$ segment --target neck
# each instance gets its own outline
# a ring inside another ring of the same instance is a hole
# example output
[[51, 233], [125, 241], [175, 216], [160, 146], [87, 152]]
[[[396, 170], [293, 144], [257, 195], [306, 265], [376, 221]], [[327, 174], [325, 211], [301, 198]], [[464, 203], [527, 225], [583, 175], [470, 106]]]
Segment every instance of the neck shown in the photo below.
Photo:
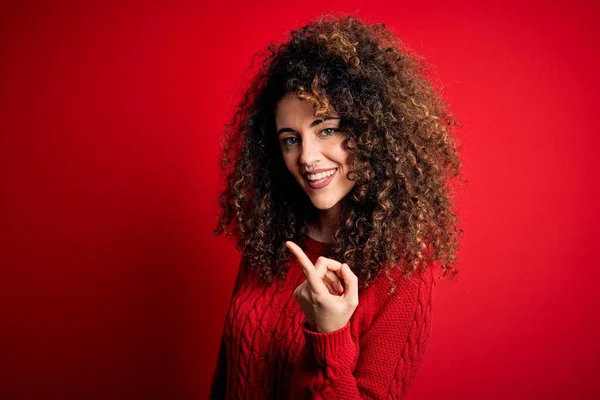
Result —
[[333, 243], [335, 237], [335, 233], [339, 224], [339, 218], [341, 214], [341, 204], [339, 203], [329, 209], [320, 211], [316, 221], [308, 225], [309, 233], [310, 237], [318, 241], [326, 243]]

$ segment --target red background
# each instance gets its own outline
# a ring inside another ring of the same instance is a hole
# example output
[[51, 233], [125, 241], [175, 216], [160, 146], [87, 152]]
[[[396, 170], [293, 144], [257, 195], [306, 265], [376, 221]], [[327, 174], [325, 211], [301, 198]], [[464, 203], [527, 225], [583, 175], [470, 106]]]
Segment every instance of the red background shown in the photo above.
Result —
[[465, 233], [458, 266], [462, 274], [456, 283], [440, 283], [434, 311], [434, 324], [427, 355], [408, 397], [412, 399], [599, 398], [600, 330], [598, 320], [598, 153], [598, 7], [594, 2], [495, 2], [494, 6], [477, 1], [443, 2], [328, 2], [326, 9], [320, 2], [218, 2], [212, 4], [152, 2], [120, 4], [80, 2], [4, 3], [0, 14], [0, 397], [8, 399], [43, 398], [205, 398], [216, 359], [218, 341], [239, 257], [231, 241], [211, 236], [217, 210], [219, 136], [232, 111], [253, 53], [324, 11], [354, 11], [368, 20], [385, 22], [400, 38], [434, 65], [448, 99], [462, 123], [463, 154], [468, 187], [460, 193], [458, 210]]

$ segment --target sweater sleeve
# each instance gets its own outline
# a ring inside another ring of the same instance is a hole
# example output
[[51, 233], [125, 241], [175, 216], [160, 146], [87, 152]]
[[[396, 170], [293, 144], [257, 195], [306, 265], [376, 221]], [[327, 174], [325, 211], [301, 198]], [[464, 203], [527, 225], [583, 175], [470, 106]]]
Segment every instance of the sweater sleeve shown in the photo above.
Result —
[[[225, 325], [227, 322], [227, 318], [225, 318], [219, 346], [217, 362], [212, 377], [209, 399], [214, 400], [224, 399], [226, 395], [227, 379], [227, 357], [225, 343]], [[230, 297], [229, 304], [231, 307], [231, 302], [239, 289], [241, 284], [244, 279], [246, 272], [246, 266], [243, 258], [242, 258], [239, 265], [233, 289]]]
[[[358, 332], [358, 339], [353, 338], [350, 321], [344, 328], [328, 333], [313, 332], [305, 322], [303, 328], [305, 344], [292, 379], [292, 398], [329, 399], [399, 399], [403, 398], [418, 369], [423, 358], [431, 326], [431, 312], [436, 282], [431, 267], [425, 271], [416, 273], [412, 279], [402, 277], [396, 281], [396, 292], [392, 295], [376, 292], [374, 298], [377, 303], [373, 306], [371, 323], [364, 332]], [[365, 304], [367, 308], [372, 304]]]

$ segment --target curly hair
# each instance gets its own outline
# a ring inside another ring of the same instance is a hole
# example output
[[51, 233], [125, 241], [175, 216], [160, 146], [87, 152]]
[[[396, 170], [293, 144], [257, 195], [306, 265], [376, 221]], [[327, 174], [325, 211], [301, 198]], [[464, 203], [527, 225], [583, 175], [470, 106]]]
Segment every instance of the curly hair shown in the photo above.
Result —
[[300, 99], [312, 103], [316, 117], [333, 109], [341, 115], [340, 128], [347, 136], [342, 146], [348, 152], [349, 178], [356, 183], [346, 197], [334, 241], [326, 256], [348, 264], [359, 279], [361, 289], [367, 287], [383, 270], [392, 281], [389, 271], [396, 267], [405, 275], [439, 261], [443, 278], [453, 278], [458, 272], [455, 265], [462, 230], [458, 228], [458, 218], [453, 212], [454, 199], [450, 179], [460, 177], [462, 168], [453, 131], [458, 124], [429, 78], [425, 63], [407, 49], [383, 23], [369, 24], [352, 15], [324, 14], [303, 27], [290, 32], [291, 39], [278, 44], [271, 43], [263, 55], [263, 60], [236, 108], [231, 122], [225, 125], [221, 169], [226, 186], [219, 198], [221, 210], [215, 234], [234, 236], [248, 266], [266, 282], [285, 275], [285, 263], [291, 255], [285, 246], [287, 239], [303, 245], [307, 238], [307, 222], [314, 219], [317, 211], [285, 166], [275, 131], [274, 109], [281, 97], [292, 92]]

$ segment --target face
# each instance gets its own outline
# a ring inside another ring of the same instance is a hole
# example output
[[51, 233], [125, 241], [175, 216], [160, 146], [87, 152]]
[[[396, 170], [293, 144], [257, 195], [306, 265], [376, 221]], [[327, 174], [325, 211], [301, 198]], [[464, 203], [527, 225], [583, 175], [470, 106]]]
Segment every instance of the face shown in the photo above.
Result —
[[[346, 176], [349, 171], [346, 161], [348, 153], [341, 147], [347, 135], [339, 129], [340, 116], [336, 113], [318, 118], [315, 117], [312, 105], [297, 98], [295, 94], [289, 92], [278, 103], [275, 112], [275, 122], [279, 142], [285, 164], [290, 172], [309, 197], [313, 205], [320, 210], [329, 210], [339, 205], [341, 200], [349, 193], [355, 182], [348, 180]], [[306, 166], [314, 166], [313, 172], [307, 172]]]

